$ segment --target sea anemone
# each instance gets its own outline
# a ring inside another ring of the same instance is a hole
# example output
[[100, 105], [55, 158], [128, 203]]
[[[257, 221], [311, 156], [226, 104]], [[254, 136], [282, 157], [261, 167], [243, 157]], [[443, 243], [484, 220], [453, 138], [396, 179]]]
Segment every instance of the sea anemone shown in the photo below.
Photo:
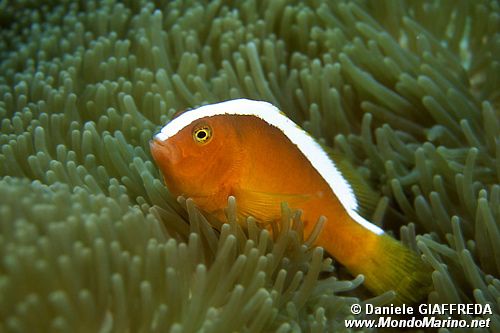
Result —
[[[227, 221], [215, 231], [189, 199], [173, 198], [163, 184], [149, 152], [149, 139], [179, 110], [242, 96], [272, 102], [321, 142], [344, 154], [382, 197], [370, 218], [392, 232], [433, 267], [434, 288], [427, 299], [431, 303], [489, 303], [494, 313], [480, 318], [490, 319], [490, 331], [500, 331], [500, 227], [500, 7], [497, 1], [201, 1], [119, 1], [39, 2], [34, 1], [0, 2], [0, 317], [0, 332], [62, 331], [142, 332], [315, 331], [342, 331], [352, 303], [387, 304], [394, 296], [391, 292], [374, 297], [361, 287], [363, 277], [347, 279], [340, 268], [302, 236], [300, 216], [286, 207], [274, 238], [252, 220], [236, 222], [237, 201], [229, 197]], [[473, 316], [460, 316], [469, 322]]]

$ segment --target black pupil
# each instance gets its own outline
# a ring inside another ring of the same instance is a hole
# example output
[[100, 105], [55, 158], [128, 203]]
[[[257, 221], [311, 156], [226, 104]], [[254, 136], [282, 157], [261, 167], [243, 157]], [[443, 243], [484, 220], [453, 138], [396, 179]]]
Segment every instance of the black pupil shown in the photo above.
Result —
[[205, 139], [207, 135], [206, 131], [204, 130], [199, 130], [196, 135], [198, 139]]

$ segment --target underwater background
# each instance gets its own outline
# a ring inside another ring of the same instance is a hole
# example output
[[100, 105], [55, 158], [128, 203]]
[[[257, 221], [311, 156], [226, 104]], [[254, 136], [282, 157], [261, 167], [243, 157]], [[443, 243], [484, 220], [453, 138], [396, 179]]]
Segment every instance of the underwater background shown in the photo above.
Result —
[[[192, 202], [170, 196], [149, 153], [149, 139], [179, 110], [239, 97], [270, 101], [319, 140], [345, 154], [382, 197], [370, 218], [425, 258], [433, 268], [434, 290], [429, 294], [428, 303], [468, 303], [491, 304], [491, 326], [474, 332], [500, 331], [500, 10], [498, 1], [98, 1], [0, 1], [0, 332], [299, 332], [345, 331], [344, 318], [358, 318], [350, 313], [350, 304], [368, 302], [378, 305], [391, 303], [391, 292], [375, 297], [362, 288], [362, 277], [350, 277], [318, 248], [311, 247], [312, 239], [303, 239], [300, 220], [283, 205], [283, 218], [275, 239], [250, 219], [245, 232], [236, 222], [237, 202], [228, 201], [228, 222], [215, 232]], [[452, 328], [439, 331], [469, 332], [465, 329]]]

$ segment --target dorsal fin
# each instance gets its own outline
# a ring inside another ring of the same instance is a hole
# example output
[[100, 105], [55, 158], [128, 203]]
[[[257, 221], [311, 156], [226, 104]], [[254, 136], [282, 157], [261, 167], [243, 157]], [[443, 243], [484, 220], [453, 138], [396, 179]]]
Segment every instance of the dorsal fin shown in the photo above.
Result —
[[347, 158], [340, 153], [336, 152], [328, 146], [322, 145], [323, 148], [335, 164], [335, 165], [342, 175], [348, 182], [352, 188], [353, 191], [359, 205], [358, 213], [365, 216], [371, 216], [375, 209], [380, 198], [380, 194], [373, 190], [366, 180], [361, 176]]

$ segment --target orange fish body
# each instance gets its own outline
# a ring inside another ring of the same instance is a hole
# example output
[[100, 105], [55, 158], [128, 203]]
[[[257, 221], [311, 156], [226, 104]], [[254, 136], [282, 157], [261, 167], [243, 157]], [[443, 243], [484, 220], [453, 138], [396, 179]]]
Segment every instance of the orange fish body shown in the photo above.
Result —
[[429, 291], [430, 275], [418, 256], [357, 214], [354, 208], [357, 204], [350, 186], [337, 169], [334, 162], [313, 139], [269, 103], [246, 100], [236, 100], [207, 106], [186, 112], [166, 125], [151, 143], [151, 152], [163, 175], [168, 188], [173, 194], [191, 197], [199, 207], [223, 220], [228, 196], [236, 196], [240, 213], [244, 216], [252, 216], [261, 221], [278, 221], [281, 215], [280, 204], [285, 201], [293, 208], [302, 209], [305, 237], [310, 234], [317, 220], [324, 215], [327, 219], [316, 245], [321, 246], [354, 274], [365, 274], [365, 286], [378, 294], [392, 289], [397, 292], [398, 302], [417, 302]]

